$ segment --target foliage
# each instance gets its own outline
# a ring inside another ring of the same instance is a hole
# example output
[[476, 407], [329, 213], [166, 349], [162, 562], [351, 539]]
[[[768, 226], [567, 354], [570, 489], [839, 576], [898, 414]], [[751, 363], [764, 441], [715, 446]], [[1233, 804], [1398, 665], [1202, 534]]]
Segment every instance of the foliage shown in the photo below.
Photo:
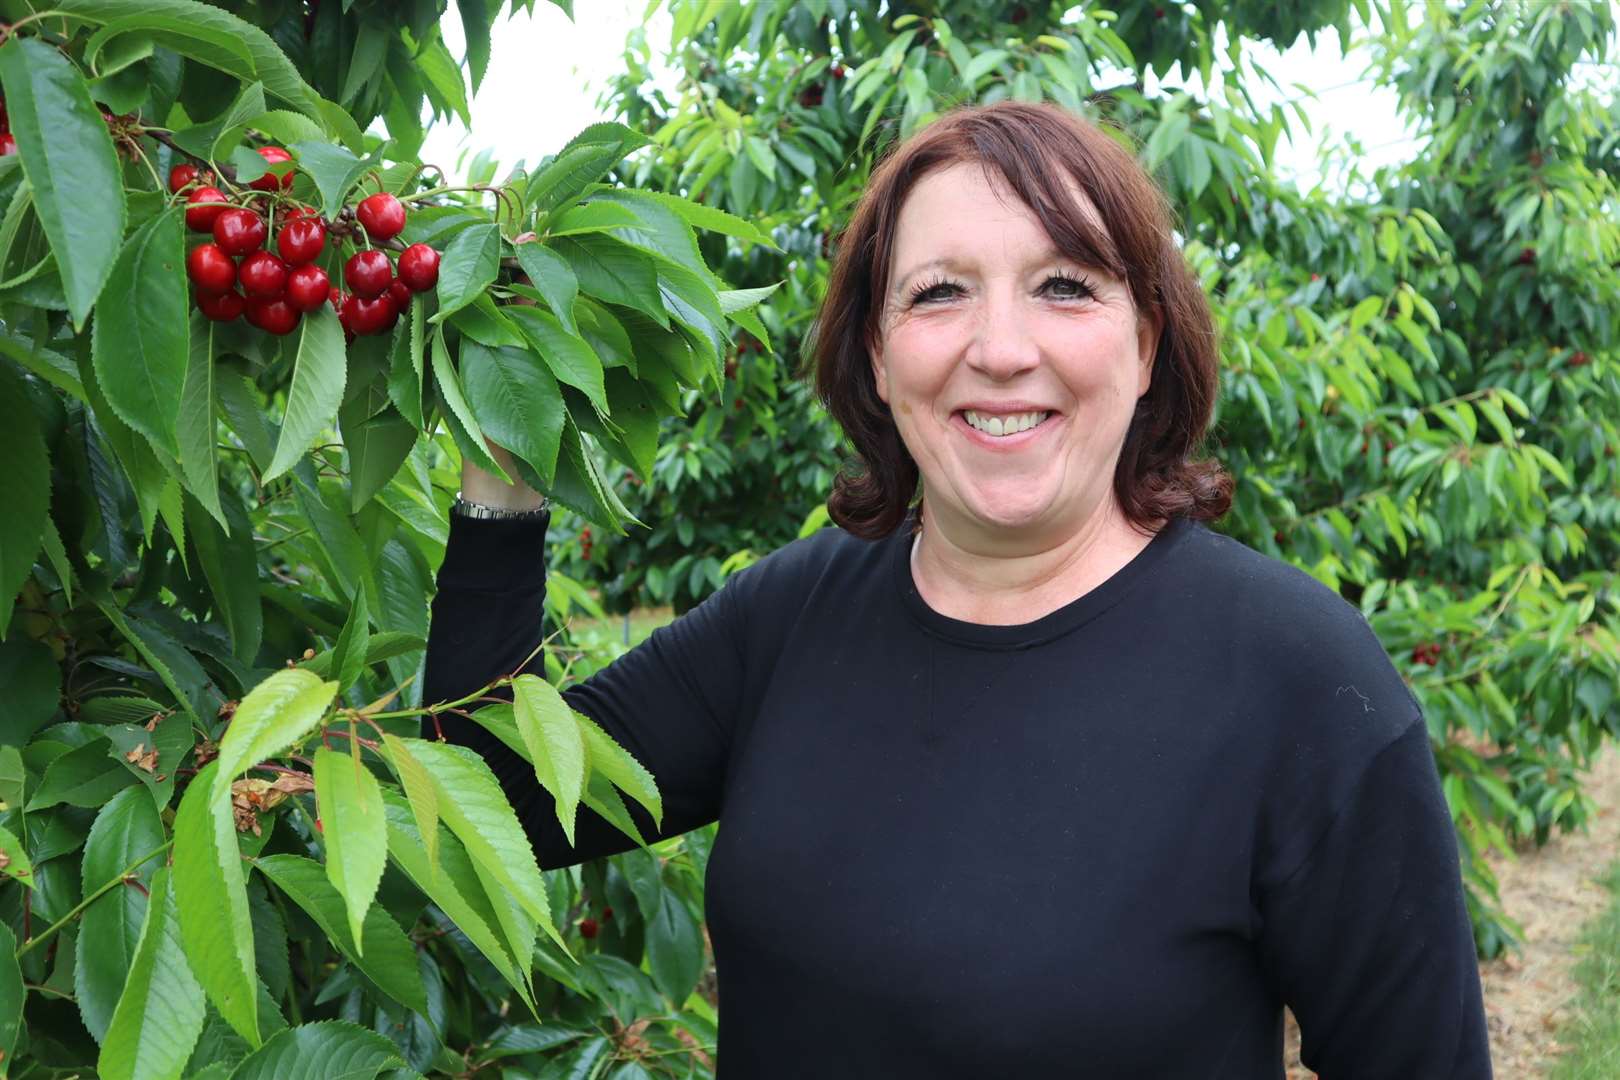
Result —
[[[692, 602], [708, 590], [710, 560], [739, 564], [787, 539], [826, 493], [834, 447], [790, 434], [827, 425], [801, 385], [783, 381], [804, 348], [837, 230], [883, 149], [958, 101], [1052, 100], [1115, 126], [1167, 188], [1191, 259], [1212, 298], [1226, 361], [1211, 449], [1238, 479], [1235, 509], [1220, 527], [1254, 547], [1307, 569], [1365, 612], [1425, 709], [1460, 838], [1480, 949], [1493, 955], [1511, 935], [1480, 852], [1582, 825], [1592, 811], [1578, 778], [1605, 735], [1620, 732], [1620, 596], [1613, 579], [1620, 556], [1620, 346], [1619, 97], [1591, 76], [1614, 47], [1613, 11], [1604, 4], [1325, 2], [1290, 4], [1124, 2], [1109, 12], [1061, 3], [888, 3], [836, 0], [791, 5], [673, 2], [678, 85], [666, 92], [651, 79], [647, 43], [634, 38], [608, 100], [654, 144], [637, 157], [634, 179], [758, 221], [779, 245], [714, 253], [723, 275], [745, 287], [784, 281], [764, 313], [777, 360], [738, 348], [723, 402], [704, 401], [669, 422], [654, 477], [626, 492], [627, 506], [656, 529], [598, 545], [568, 566], [615, 602]], [[1307, 122], [1307, 102], [1257, 105], [1254, 87], [1272, 82], [1245, 46], [1331, 30], [1349, 42], [1357, 24], [1374, 57], [1373, 78], [1397, 90], [1423, 146], [1410, 162], [1369, 175], [1346, 161], [1347, 190], [1302, 190], [1275, 175], [1277, 143]], [[689, 573], [653, 577], [680, 558]]]
[[[520, 475], [609, 534], [631, 522], [604, 475], [604, 461], [650, 470], [662, 418], [722, 381], [722, 356], [760, 294], [730, 290], [704, 260], [695, 229], [754, 233], [746, 223], [695, 203], [611, 182], [613, 167], [646, 140], [619, 124], [597, 124], [497, 185], [447, 186], [418, 158], [425, 113], [462, 115], [487, 62], [492, 22], [533, 8], [458, 0], [468, 55], [455, 59], [439, 35], [445, 0], [346, 3], [63, 0], [33, 14], [24, 0], [0, 0], [0, 83], [17, 152], [0, 156], [0, 495], [0, 677], [8, 692], [0, 754], [0, 1075], [152, 1078], [467, 1075], [712, 1075], [713, 1003], [694, 992], [704, 964], [700, 885], [713, 830], [580, 867], [543, 871], [493, 774], [469, 751], [422, 737], [419, 680], [430, 597], [461, 454], [490, 465], [486, 434], [514, 451]], [[175, 165], [205, 169], [232, 206], [270, 220], [270, 237], [301, 208], [326, 220], [326, 246], [314, 263], [336, 281], [348, 249], [396, 251], [420, 242], [443, 252], [436, 285], [406, 295], [392, 329], [374, 335], [317, 299], [285, 335], [192, 309], [187, 201], [197, 184]], [[660, 820], [660, 793], [647, 771], [540, 679], [528, 675], [456, 701], [533, 763], [568, 829], [583, 804], [642, 842], [623, 796]], [[404, 232], [391, 238], [353, 205], [382, 191], [408, 208]], [[594, 602], [559, 580], [552, 610]], [[547, 662], [565, 678], [566, 643]]]

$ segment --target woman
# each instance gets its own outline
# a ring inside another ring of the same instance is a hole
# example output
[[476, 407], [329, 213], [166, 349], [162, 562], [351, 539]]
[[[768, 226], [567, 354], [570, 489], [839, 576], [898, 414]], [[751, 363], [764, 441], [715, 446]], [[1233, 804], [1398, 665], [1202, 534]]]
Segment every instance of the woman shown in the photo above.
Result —
[[[858, 451], [861, 469], [840, 479], [829, 505], [840, 526], [783, 548], [567, 696], [651, 769], [665, 798], [665, 837], [720, 819], [705, 895], [725, 1008], [721, 1048], [726, 1078], [1280, 1077], [1282, 1005], [1301, 1019], [1305, 1063], [1333, 1080], [1490, 1076], [1481, 995], [1452, 829], [1419, 708], [1359, 613], [1314, 580], [1206, 528], [1229, 504], [1230, 480], [1194, 455], [1213, 409], [1217, 360], [1212, 323], [1153, 182], [1107, 134], [1053, 107], [1007, 103], [953, 112], [910, 139], [876, 170], [839, 248], [815, 343], [819, 391]], [[454, 518], [434, 609], [425, 701], [447, 700], [512, 670], [537, 644], [546, 518], [538, 496], [466, 467], [461, 498], [515, 520]], [[444, 715], [446, 735], [487, 755], [550, 868], [628, 848], [628, 839], [582, 811], [577, 850], [565, 843], [530, 769], [473, 725]]]

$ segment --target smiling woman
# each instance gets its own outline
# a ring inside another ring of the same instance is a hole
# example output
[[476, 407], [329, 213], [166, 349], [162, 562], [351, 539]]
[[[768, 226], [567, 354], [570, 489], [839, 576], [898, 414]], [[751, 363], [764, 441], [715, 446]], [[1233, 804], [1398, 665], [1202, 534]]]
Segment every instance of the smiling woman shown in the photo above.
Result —
[[[760, 560], [707, 600], [563, 696], [650, 769], [664, 798], [661, 822], [628, 810], [647, 837], [669, 837], [721, 819], [704, 893], [724, 1012], [720, 1050], [728, 1080], [830, 1076], [891, 1080], [1061, 1075], [1247, 1080], [1281, 1076], [1282, 1006], [1300, 1018], [1305, 1064], [1330, 1077], [1488, 1078], [1484, 1017], [1455, 840], [1420, 708], [1360, 614], [1315, 580], [1209, 529], [1230, 502], [1231, 480], [1197, 452], [1214, 405], [1217, 357], [1206, 303], [1174, 243], [1166, 209], [1151, 180], [1107, 134], [1053, 107], [1007, 103], [952, 112], [906, 142], [877, 170], [840, 245], [817, 336], [818, 386], [860, 458], [829, 500], [838, 523]], [[434, 605], [425, 700], [453, 700], [526, 662], [536, 672], [546, 519], [538, 493], [515, 490], [464, 465], [464, 507], [453, 520]], [[549, 868], [627, 849], [624, 834], [582, 808], [571, 845], [530, 765], [473, 722], [446, 712], [442, 731], [487, 757]]]

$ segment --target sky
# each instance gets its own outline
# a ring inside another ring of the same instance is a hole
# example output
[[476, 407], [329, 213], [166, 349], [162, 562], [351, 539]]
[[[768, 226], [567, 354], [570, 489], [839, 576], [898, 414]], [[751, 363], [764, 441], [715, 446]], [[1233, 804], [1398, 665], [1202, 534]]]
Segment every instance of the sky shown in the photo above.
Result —
[[[487, 76], [471, 103], [474, 137], [457, 121], [441, 121], [429, 134], [422, 156], [457, 176], [463, 173], [456, 160], [488, 147], [505, 170], [520, 159], [531, 163], [559, 149], [577, 130], [606, 117], [594, 105], [608, 74], [621, 68], [625, 37], [640, 22], [648, 0], [575, 0], [577, 19], [572, 22], [551, 3], [541, 0], [532, 15], [497, 22]], [[1398, 118], [1394, 92], [1374, 88], [1362, 77], [1369, 58], [1356, 49], [1348, 59], [1340, 53], [1337, 33], [1319, 34], [1314, 51], [1303, 37], [1283, 53], [1268, 47], [1252, 49], [1247, 58], [1270, 72], [1286, 89], [1280, 93], [1257, 93], [1264, 102], [1314, 92], [1318, 99], [1306, 105], [1315, 132], [1279, 146], [1278, 170], [1308, 188], [1323, 179], [1317, 169], [1319, 140], [1354, 137], [1363, 145], [1362, 168], [1368, 175], [1376, 165], [1401, 161], [1416, 145]], [[646, 29], [655, 59], [668, 47], [670, 18], [661, 8]], [[446, 43], [457, 57], [464, 49], [459, 20], [452, 17], [444, 21]]]

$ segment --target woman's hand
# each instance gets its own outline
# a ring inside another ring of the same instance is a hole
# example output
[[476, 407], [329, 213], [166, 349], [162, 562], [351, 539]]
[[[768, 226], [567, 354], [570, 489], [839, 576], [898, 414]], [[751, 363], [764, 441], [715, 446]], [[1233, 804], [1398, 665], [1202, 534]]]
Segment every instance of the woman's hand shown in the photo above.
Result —
[[507, 450], [486, 439], [486, 445], [492, 457], [515, 482], [507, 483], [464, 458], [461, 479], [461, 497], [470, 502], [506, 509], [519, 510], [537, 509], [545, 502], [544, 497], [525, 484], [518, 476], [513, 458]]

